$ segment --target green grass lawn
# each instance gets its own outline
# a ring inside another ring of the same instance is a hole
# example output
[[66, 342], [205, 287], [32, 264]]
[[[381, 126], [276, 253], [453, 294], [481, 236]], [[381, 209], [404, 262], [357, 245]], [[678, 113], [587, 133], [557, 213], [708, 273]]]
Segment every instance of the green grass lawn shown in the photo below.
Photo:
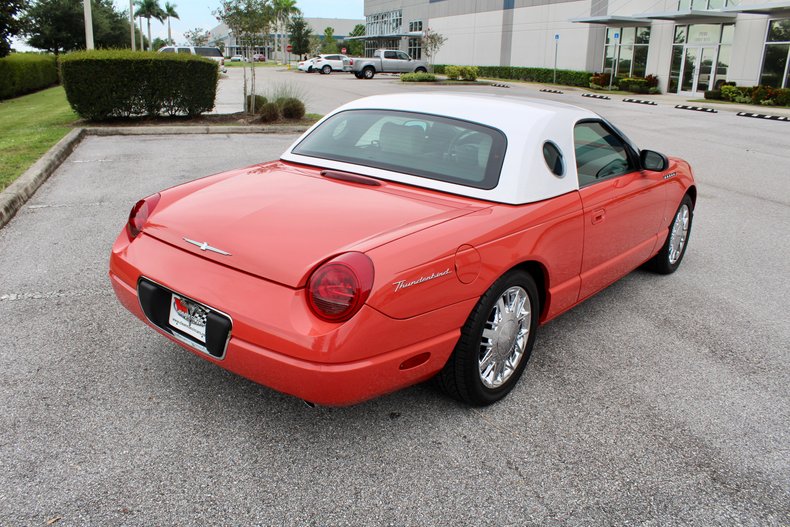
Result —
[[60, 85], [28, 95], [0, 102], [0, 191], [5, 188], [35, 162], [48, 150], [71, 130], [71, 126], [78, 118], [67, 102], [64, 90]]

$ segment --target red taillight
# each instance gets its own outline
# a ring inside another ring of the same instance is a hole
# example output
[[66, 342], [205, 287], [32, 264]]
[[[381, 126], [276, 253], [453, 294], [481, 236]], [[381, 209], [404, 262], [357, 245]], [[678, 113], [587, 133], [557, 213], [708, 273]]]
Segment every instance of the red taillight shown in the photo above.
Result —
[[353, 66], [354, 64], [354, 60], [352, 59], [350, 59], [350, 65]]
[[350, 252], [339, 256], [327, 262], [313, 272], [308, 282], [307, 289], [308, 302], [313, 312], [321, 319], [332, 322], [342, 322], [351, 318], [362, 306], [368, 297], [372, 288], [374, 276], [374, 268], [371, 259], [362, 253]]
[[140, 233], [150, 214], [154, 210], [160, 199], [160, 194], [158, 193], [138, 201], [133, 207], [129, 215], [129, 219], [127, 225], [128, 231], [131, 238], [135, 238]]

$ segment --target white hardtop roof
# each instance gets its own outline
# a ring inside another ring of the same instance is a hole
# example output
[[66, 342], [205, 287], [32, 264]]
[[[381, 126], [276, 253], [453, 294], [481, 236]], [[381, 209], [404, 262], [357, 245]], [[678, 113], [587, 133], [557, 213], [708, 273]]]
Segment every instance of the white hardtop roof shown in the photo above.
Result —
[[[596, 113], [579, 107], [555, 102], [503, 95], [443, 93], [411, 93], [374, 96], [356, 100], [340, 107], [329, 114], [304, 134], [280, 157], [284, 160], [367, 175], [378, 178], [501, 203], [522, 204], [544, 200], [578, 189], [573, 138], [573, 130], [576, 123], [586, 119], [601, 119]], [[343, 162], [302, 156], [292, 153], [293, 148], [325, 120], [340, 112], [354, 109], [381, 109], [430, 114], [470, 121], [498, 129], [507, 136], [507, 148], [498, 184], [494, 189], [487, 190]], [[548, 141], [554, 143], [563, 155], [565, 170], [563, 177], [557, 177], [550, 170], [543, 158], [543, 145]]]

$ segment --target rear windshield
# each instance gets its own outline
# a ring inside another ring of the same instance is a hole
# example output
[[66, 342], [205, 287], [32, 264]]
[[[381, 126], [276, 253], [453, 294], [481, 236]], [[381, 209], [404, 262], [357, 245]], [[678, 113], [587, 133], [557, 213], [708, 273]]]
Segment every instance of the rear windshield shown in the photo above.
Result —
[[506, 138], [501, 131], [475, 123], [426, 114], [386, 110], [349, 110], [337, 114], [326, 120], [292, 150], [294, 154], [362, 165], [480, 189], [491, 189], [497, 186], [506, 148]]
[[222, 57], [222, 54], [218, 48], [214, 47], [196, 47], [195, 50], [196, 54], [207, 57]]

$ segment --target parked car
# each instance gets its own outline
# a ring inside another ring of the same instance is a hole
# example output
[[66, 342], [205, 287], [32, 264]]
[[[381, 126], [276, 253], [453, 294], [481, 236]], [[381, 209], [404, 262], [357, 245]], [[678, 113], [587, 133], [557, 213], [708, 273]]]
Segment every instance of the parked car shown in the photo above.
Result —
[[[335, 109], [292, 144], [278, 160], [199, 179], [137, 201], [111, 251], [109, 276], [120, 303], [159, 333], [210, 362], [262, 384], [315, 403], [337, 405], [354, 403], [438, 376], [438, 383], [452, 396], [472, 405], [490, 404], [509, 394], [524, 371], [540, 327], [643, 264], [664, 275], [678, 270], [688, 244], [697, 192], [689, 163], [637, 147], [612, 124], [591, 111], [557, 103], [499, 96], [434, 93], [374, 96]], [[623, 308], [612, 305], [609, 315]]]
[[312, 57], [314, 58], [307, 59], [303, 61], [298, 62], [297, 69], [304, 72], [311, 73], [315, 71], [314, 66], [315, 60], [320, 57]]
[[257, 54], [253, 54], [252, 59], [253, 62], [265, 62], [266, 58], [264, 54], [256, 53]]
[[244, 61], [244, 57], [241, 55], [237, 55], [239, 54], [235, 55], [234, 55], [230, 57], [231, 62], [240, 62]]
[[371, 79], [378, 73], [403, 73], [424, 72], [428, 72], [428, 64], [424, 61], [412, 59], [407, 53], [397, 50], [389, 50], [381, 49], [375, 51], [373, 57], [369, 58], [353, 58], [350, 62], [350, 70], [358, 79]]
[[217, 62], [220, 69], [223, 73], [228, 71], [225, 67], [225, 59], [221, 51], [217, 47], [201, 46], [166, 46], [159, 49], [158, 52], [163, 53], [181, 53], [199, 55], [208, 58]]
[[322, 74], [330, 74], [334, 71], [343, 71], [350, 67], [350, 61], [349, 57], [343, 54], [330, 54], [328, 55], [321, 55], [315, 58], [312, 67], [315, 70]]

